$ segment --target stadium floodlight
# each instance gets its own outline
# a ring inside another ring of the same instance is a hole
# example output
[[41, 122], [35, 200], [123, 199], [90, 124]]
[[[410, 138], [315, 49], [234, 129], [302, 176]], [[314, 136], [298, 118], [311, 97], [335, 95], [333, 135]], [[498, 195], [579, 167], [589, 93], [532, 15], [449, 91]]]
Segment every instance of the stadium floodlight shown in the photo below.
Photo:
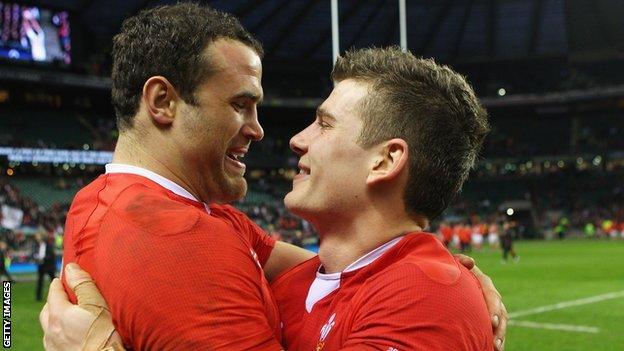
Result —
[[[331, 0], [331, 16], [332, 50], [332, 62], [335, 63], [338, 57], [340, 52], [339, 29], [339, 19], [338, 0]], [[408, 49], [407, 40], [406, 0], [398, 0], [399, 16], [400, 47], [405, 53]]]
[[400, 38], [400, 46], [402, 50], [402, 51], [406, 52], [408, 50], [407, 43], [407, 36], [406, 13], [406, 1], [404, 0], [398, 0], [399, 4], [399, 16]]
[[594, 166], [598, 166], [600, 165], [602, 161], [602, 157], [599, 155], [597, 155], [593, 160], [593, 162]]
[[331, 0], [331, 16], [332, 38], [332, 65], [336, 62], [340, 50], [339, 45], [339, 27], [338, 4], [338, 0]]

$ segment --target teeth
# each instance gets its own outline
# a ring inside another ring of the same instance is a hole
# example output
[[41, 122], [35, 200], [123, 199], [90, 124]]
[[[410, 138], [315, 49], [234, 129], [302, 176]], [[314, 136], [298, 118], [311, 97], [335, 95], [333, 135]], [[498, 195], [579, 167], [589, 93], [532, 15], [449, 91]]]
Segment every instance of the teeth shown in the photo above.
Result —
[[237, 161], [245, 156], [243, 153], [228, 153], [227, 155], [233, 159]]

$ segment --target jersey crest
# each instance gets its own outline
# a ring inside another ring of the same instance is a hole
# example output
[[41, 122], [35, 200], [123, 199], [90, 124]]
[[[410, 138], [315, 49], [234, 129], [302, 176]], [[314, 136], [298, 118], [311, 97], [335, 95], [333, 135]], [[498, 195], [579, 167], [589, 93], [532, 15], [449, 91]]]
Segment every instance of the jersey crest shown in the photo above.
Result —
[[318, 351], [322, 350], [324, 346], [324, 342], [326, 338], [335, 324], [335, 319], [336, 313], [333, 313], [330, 317], [326, 324], [322, 327], [320, 334], [319, 341], [316, 350]]
[[253, 259], [259, 268], [262, 269], [262, 266], [259, 260], [257, 253], [252, 249], [250, 249], [250, 253]]

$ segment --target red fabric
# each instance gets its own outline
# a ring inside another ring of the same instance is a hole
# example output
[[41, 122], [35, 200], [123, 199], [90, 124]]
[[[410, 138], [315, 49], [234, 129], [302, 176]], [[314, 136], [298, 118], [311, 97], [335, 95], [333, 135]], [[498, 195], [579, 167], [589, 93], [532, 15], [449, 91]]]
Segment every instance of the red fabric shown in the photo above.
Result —
[[[285, 347], [290, 351], [303, 350], [457, 350], [493, 350], [493, 336], [489, 317], [479, 284], [473, 274], [455, 260], [433, 235], [422, 233], [415, 233], [407, 236], [372, 263], [360, 269], [342, 274], [339, 288], [316, 303], [309, 314], [305, 308], [305, 300], [320, 263], [316, 257], [299, 265], [276, 279], [272, 285], [279, 306], [283, 324], [282, 333]], [[326, 337], [321, 341], [324, 330]]]
[[213, 204], [209, 215], [202, 204], [183, 198], [143, 177], [127, 174], [107, 174], [99, 177], [76, 195], [67, 217], [64, 256], [64, 263], [77, 262], [91, 274], [110, 307], [115, 326], [126, 344], [136, 350], [171, 350], [228, 349], [279, 350], [279, 317], [276, 305], [260, 265], [266, 263], [275, 242], [243, 214], [230, 206]]

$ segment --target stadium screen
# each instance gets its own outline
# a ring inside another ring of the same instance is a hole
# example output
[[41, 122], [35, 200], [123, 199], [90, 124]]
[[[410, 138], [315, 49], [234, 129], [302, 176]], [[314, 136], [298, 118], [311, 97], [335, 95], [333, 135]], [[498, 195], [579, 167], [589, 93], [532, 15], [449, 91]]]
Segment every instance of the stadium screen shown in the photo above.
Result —
[[49, 63], [56, 62], [66, 65], [71, 64], [71, 48], [69, 14], [65, 11], [56, 11], [35, 6], [29, 6], [10, 2], [0, 1], [0, 58], [31, 62], [45, 62]]

